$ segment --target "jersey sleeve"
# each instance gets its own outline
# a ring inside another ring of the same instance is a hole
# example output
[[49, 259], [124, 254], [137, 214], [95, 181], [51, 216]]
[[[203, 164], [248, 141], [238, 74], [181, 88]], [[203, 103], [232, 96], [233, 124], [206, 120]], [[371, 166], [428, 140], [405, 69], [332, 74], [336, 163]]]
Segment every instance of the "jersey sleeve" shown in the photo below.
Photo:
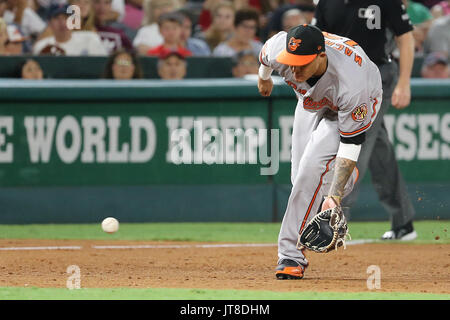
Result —
[[377, 98], [372, 98], [365, 92], [363, 91], [358, 94], [343, 100], [338, 112], [338, 126], [340, 135], [344, 140], [348, 140], [348, 138], [353, 138], [367, 131], [371, 126], [376, 116], [380, 106], [381, 101], [378, 101]]
[[410, 20], [409, 16], [406, 11], [406, 9], [401, 0], [390, 0], [385, 2], [386, 7], [383, 13], [386, 15], [386, 20], [396, 36], [399, 36], [405, 33], [414, 30]]
[[283, 37], [284, 32], [280, 32], [267, 40], [260, 51], [259, 58], [259, 62], [263, 65], [270, 68], [275, 69], [276, 67], [276, 58], [279, 53], [284, 49], [285, 45], [285, 37]]

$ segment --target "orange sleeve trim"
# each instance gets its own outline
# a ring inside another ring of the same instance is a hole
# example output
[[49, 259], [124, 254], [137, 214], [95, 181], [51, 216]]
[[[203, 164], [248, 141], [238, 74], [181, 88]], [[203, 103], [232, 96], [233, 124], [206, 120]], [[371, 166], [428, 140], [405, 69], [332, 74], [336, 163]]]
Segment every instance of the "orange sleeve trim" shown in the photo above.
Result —
[[367, 125], [355, 131], [351, 132], [344, 132], [340, 130], [339, 129], [340, 134], [344, 136], [348, 136], [356, 134], [361, 132], [367, 129], [371, 126], [372, 122], [371, 120]]
[[372, 118], [376, 115], [377, 111], [376, 113], [376, 106], [378, 103], [378, 101], [375, 97], [374, 99], [375, 101], [373, 105], [373, 113], [371, 117]]
[[357, 167], [355, 165], [355, 169], [354, 169], [356, 172], [356, 178], [354, 182], [354, 186], [356, 183], [359, 179], [359, 171]]

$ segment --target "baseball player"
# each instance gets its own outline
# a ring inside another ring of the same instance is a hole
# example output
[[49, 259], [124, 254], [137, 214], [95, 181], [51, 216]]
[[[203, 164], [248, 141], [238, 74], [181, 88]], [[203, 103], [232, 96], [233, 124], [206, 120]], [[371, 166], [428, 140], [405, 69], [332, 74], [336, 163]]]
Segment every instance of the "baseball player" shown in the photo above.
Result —
[[302, 279], [308, 263], [303, 251], [298, 249], [297, 242], [301, 233], [310, 220], [320, 211], [340, 206], [343, 197], [349, 194], [358, 177], [356, 164], [365, 135], [377, 115], [382, 98], [382, 86], [380, 74], [377, 67], [353, 40], [332, 34], [324, 33], [315, 26], [305, 24], [292, 28], [288, 32], [282, 31], [267, 40], [260, 53], [261, 66], [259, 70], [258, 89], [262, 96], [270, 96], [273, 86], [271, 74], [275, 69], [293, 89], [298, 99], [295, 113], [292, 136], [291, 181], [293, 185], [279, 234], [278, 245], [278, 264], [275, 276], [279, 279]]

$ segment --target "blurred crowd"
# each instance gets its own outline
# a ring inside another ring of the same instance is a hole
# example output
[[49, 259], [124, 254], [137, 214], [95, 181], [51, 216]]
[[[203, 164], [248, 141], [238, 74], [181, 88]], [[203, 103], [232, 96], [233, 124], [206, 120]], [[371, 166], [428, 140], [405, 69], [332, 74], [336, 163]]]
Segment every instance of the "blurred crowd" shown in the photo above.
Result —
[[[118, 79], [142, 78], [142, 71], [139, 65], [139, 56], [158, 56], [158, 75], [163, 79], [183, 79], [186, 75], [188, 57], [229, 57], [233, 59], [232, 75], [239, 78], [249, 74], [257, 74], [259, 65], [258, 54], [264, 42], [274, 34], [300, 24], [311, 23], [318, 0], [0, 0], [0, 55], [24, 55], [109, 56], [104, 77]], [[422, 76], [428, 78], [449, 78], [448, 55], [450, 44], [450, 0], [403, 0], [414, 28], [416, 57], [423, 57]], [[22, 77], [44, 77], [37, 61], [30, 59], [23, 64]]]

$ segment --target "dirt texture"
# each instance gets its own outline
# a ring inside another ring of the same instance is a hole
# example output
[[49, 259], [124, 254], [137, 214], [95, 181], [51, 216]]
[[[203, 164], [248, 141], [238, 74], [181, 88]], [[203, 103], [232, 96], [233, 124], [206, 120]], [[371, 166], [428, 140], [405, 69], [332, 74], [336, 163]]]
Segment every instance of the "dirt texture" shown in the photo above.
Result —
[[[380, 291], [391, 292], [450, 293], [450, 244], [415, 245], [411, 244], [364, 244], [347, 246], [346, 250], [341, 249], [325, 254], [306, 252], [309, 265], [302, 280], [277, 280], [274, 273], [277, 257], [277, 246], [245, 247], [199, 247], [200, 243], [123, 241], [25, 240], [0, 240], [0, 286], [39, 287], [65, 287], [70, 274], [67, 273], [67, 268], [72, 265], [79, 266], [81, 274], [81, 288], [107, 288], [118, 287], [141, 288], [180, 288], [235, 289], [282, 291], [328, 291], [359, 292], [368, 290], [367, 281], [369, 276], [368, 267], [372, 265], [378, 266], [381, 273]], [[32, 247], [38, 246], [81, 246], [79, 250], [5, 250], [5, 248]], [[93, 247], [106, 245], [154, 245], [167, 247], [132, 249], [99, 249]], [[171, 248], [172, 244], [182, 248]]]

